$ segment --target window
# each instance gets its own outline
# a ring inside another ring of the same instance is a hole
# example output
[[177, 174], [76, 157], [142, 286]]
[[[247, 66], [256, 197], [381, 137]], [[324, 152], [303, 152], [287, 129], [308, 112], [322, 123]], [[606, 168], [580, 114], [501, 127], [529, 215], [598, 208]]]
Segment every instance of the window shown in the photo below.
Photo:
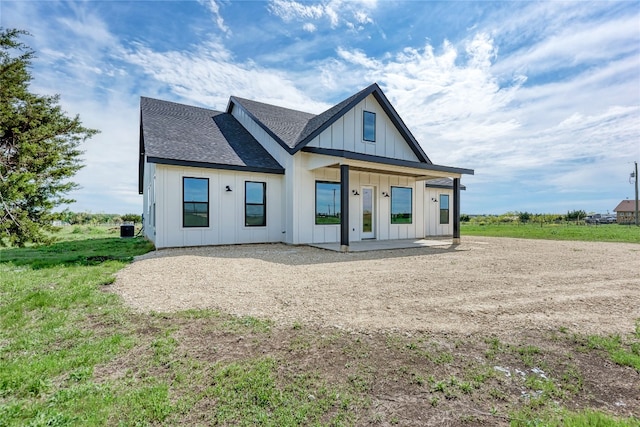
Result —
[[253, 182], [247, 181], [245, 184], [245, 226], [266, 226], [266, 183], [262, 182]]
[[444, 194], [440, 194], [440, 224], [449, 224], [449, 195]]
[[340, 183], [316, 181], [316, 200], [315, 223], [319, 225], [332, 224], [340, 224], [341, 212], [340, 197], [341, 199], [341, 187]]
[[191, 178], [183, 177], [183, 227], [209, 227], [209, 182], [208, 178]]
[[391, 224], [412, 224], [412, 188], [398, 187], [391, 187]]
[[376, 114], [368, 111], [363, 111], [363, 140], [371, 142], [375, 142], [376, 138]]

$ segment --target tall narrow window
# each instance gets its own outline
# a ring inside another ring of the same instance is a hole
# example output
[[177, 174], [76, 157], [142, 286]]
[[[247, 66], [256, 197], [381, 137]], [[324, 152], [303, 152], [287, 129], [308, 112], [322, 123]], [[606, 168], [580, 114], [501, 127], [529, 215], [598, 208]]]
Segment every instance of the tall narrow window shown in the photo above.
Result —
[[440, 224], [449, 224], [449, 195], [444, 194], [440, 194]]
[[412, 224], [412, 188], [400, 187], [391, 187], [391, 224]]
[[340, 183], [316, 181], [316, 198], [315, 223], [319, 225], [334, 224], [340, 224], [341, 212], [340, 197], [341, 199], [341, 187]]
[[363, 111], [363, 140], [370, 142], [376, 142], [376, 117], [375, 113], [367, 111]]
[[191, 178], [183, 177], [183, 227], [209, 227], [209, 182], [208, 178]]
[[247, 181], [245, 184], [245, 226], [266, 226], [266, 183], [262, 182], [253, 182]]

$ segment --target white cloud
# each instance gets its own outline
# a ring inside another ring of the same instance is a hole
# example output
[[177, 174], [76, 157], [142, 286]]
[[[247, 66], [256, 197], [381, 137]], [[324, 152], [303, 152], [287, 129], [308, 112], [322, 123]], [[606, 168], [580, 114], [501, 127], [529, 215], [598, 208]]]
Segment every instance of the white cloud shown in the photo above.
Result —
[[230, 28], [226, 25], [222, 16], [220, 12], [220, 8], [216, 0], [198, 0], [200, 4], [206, 6], [213, 15], [214, 21], [218, 27], [224, 34], [228, 35], [232, 34]]
[[493, 117], [510, 102], [523, 80], [516, 80], [506, 87], [501, 87], [490, 69], [491, 62], [495, 57], [495, 48], [491, 39], [485, 34], [480, 33], [467, 42], [466, 49], [466, 62], [460, 61], [457, 49], [449, 42], [445, 41], [438, 54], [429, 43], [421, 49], [407, 48], [393, 57], [380, 60], [368, 57], [360, 50], [351, 51], [341, 48], [337, 51], [338, 56], [353, 66], [362, 68], [368, 81], [379, 81], [404, 119], [415, 133], [426, 136], [423, 140], [426, 149], [432, 147], [428, 141], [436, 135], [449, 143], [458, 145], [467, 142], [476, 142], [488, 138], [495, 138], [516, 129], [519, 125], [516, 117]]
[[638, 52], [638, 45], [628, 42], [638, 36], [639, 28], [638, 16], [626, 16], [602, 22], [591, 22], [572, 25], [553, 34], [528, 48], [522, 49], [497, 65], [496, 72], [506, 72], [512, 70], [524, 70], [528, 73], [536, 73], [573, 67], [583, 64], [593, 64], [613, 58]]
[[272, 13], [284, 20], [285, 22], [289, 22], [295, 19], [319, 19], [326, 15], [325, 7], [319, 4], [313, 5], [305, 5], [293, 0], [273, 0], [269, 7]]
[[185, 102], [194, 103], [224, 111], [230, 95], [235, 95], [287, 107], [300, 109], [304, 111], [319, 112], [327, 108], [326, 104], [313, 100], [296, 87], [293, 77], [282, 71], [260, 67], [250, 62], [244, 63], [236, 63], [229, 60], [230, 56], [223, 45], [212, 42], [193, 51], [156, 52], [145, 46], [141, 46], [125, 55], [125, 60], [138, 67], [154, 81], [170, 87], [172, 93]]
[[362, 24], [366, 24], [373, 23], [373, 21], [364, 11], [360, 10], [354, 12], [354, 17], [358, 23]]
[[[342, 23], [348, 28], [362, 30], [364, 25], [374, 23], [373, 19], [368, 15], [366, 11], [375, 9], [377, 2], [373, 0], [350, 1], [336, 0], [332, 0], [313, 3], [308, 1], [303, 3], [293, 0], [271, 0], [269, 6], [271, 13], [280, 18], [286, 22], [297, 21], [307, 21], [311, 20], [318, 21], [322, 19], [328, 20], [329, 24], [332, 29], [338, 28]], [[357, 27], [346, 18], [353, 17], [360, 26]], [[309, 25], [308, 21], [305, 26]]]
[[303, 25], [303, 29], [308, 32], [312, 33], [316, 31], [317, 29], [317, 28], [314, 24], [310, 23], [306, 23]]

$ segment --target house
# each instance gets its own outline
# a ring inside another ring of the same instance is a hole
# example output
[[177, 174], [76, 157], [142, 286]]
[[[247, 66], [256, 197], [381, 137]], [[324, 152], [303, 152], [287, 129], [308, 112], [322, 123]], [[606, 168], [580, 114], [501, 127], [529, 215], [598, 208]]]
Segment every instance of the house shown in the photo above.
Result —
[[142, 97], [140, 123], [139, 192], [144, 198], [144, 233], [159, 248], [226, 244], [280, 242], [291, 244], [340, 243], [342, 250], [348, 250], [350, 242], [368, 239], [408, 239], [447, 235], [459, 240], [460, 177], [464, 174], [473, 174], [473, 170], [433, 164], [404, 123], [378, 85], [374, 83], [320, 114], [316, 115], [232, 96], [223, 112]]
[[617, 224], [626, 224], [635, 223], [636, 200], [623, 200], [618, 204], [614, 210], [617, 214]]

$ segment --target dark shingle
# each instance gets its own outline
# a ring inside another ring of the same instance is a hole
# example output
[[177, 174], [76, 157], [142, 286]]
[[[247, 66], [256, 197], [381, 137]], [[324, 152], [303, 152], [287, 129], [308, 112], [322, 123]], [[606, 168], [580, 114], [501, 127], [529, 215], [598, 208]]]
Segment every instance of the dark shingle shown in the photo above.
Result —
[[193, 162], [252, 169], [264, 169], [282, 172], [283, 168], [253, 137], [231, 114], [149, 98], [141, 97], [141, 121], [145, 155], [152, 158], [185, 162]]
[[294, 148], [300, 139], [300, 137], [308, 122], [316, 116], [313, 114], [245, 99], [236, 97], [232, 97], [232, 101], [239, 103], [245, 110], [266, 127], [265, 131], [270, 131], [285, 144], [288, 148]]

